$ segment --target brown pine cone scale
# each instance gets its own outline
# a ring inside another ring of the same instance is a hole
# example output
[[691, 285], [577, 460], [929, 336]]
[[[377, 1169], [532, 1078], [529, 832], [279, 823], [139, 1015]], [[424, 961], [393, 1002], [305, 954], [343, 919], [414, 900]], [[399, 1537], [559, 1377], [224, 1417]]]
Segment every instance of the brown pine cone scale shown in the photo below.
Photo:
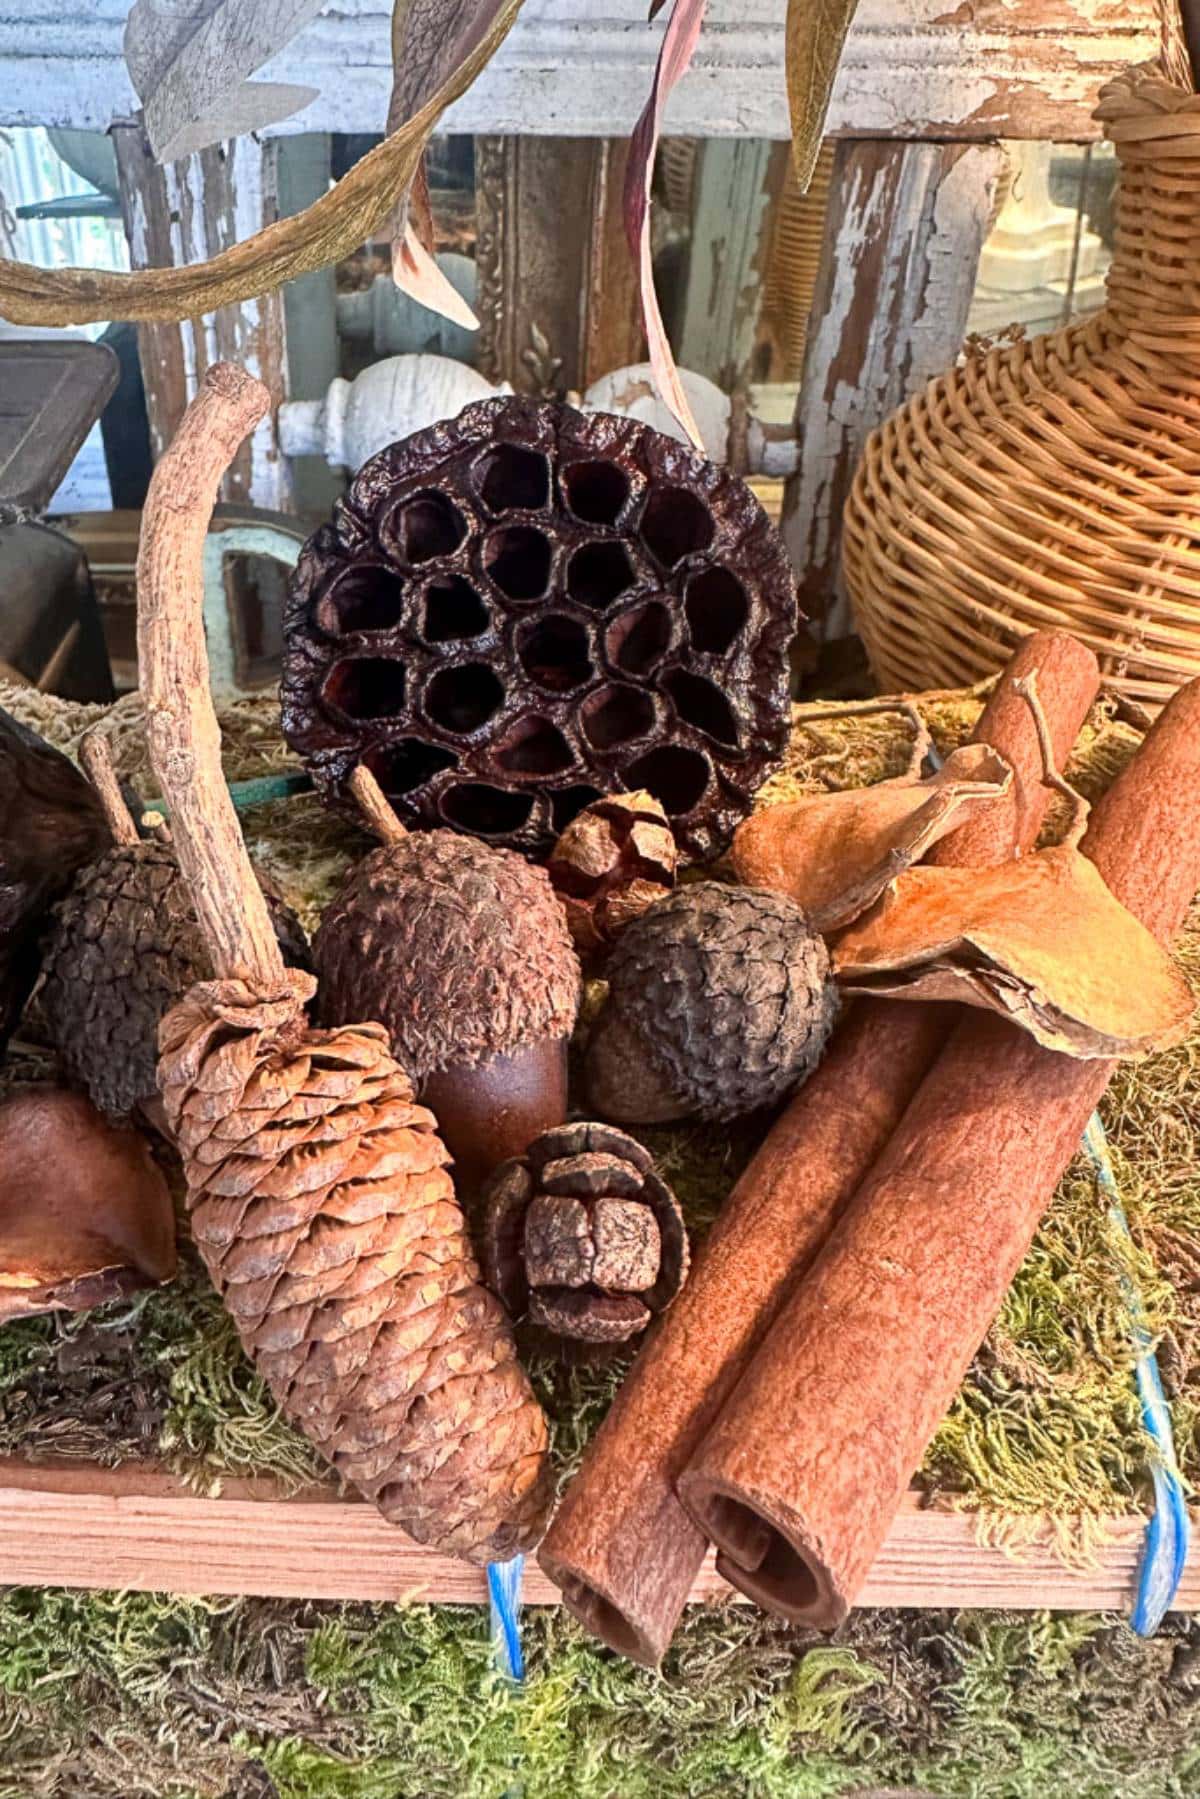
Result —
[[259, 996], [238, 980], [195, 985], [162, 1022], [159, 1075], [164, 1104], [185, 1162], [193, 1236], [250, 1355], [284, 1412], [343, 1476], [416, 1540], [482, 1564], [533, 1546], [543, 1530], [551, 1498], [546, 1423], [517, 1359], [508, 1318], [481, 1282], [431, 1113], [413, 1102], [411, 1082], [391, 1056], [384, 1027], [365, 1023], [322, 1032], [305, 1029], [304, 1008], [315, 986], [310, 976], [291, 970], [283, 990]]

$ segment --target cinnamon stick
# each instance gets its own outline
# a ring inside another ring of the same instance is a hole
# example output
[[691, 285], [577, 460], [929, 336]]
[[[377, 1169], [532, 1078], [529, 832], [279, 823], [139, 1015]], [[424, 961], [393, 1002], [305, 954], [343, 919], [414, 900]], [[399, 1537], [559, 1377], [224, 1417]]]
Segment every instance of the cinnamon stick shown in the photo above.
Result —
[[[706, 1535], [685, 1515], [674, 1485], [794, 1280], [809, 1266], [838, 1214], [883, 1148], [944, 1040], [954, 1014], [948, 1009], [867, 1002], [848, 1015], [820, 1068], [782, 1114], [721, 1212], [680, 1297], [651, 1333], [561, 1505], [538, 1558], [575, 1616], [603, 1641], [636, 1661], [655, 1667], [666, 1650], [708, 1544]], [[1032, 847], [1046, 805], [1037, 735], [1027, 706], [1012, 693], [1012, 680], [1036, 671], [1046, 700], [1057, 755], [1064, 760], [1099, 686], [1098, 666], [1092, 653], [1065, 634], [1040, 633], [1020, 648], [982, 716], [975, 736], [1008, 756], [1016, 775], [1011, 790], [938, 846], [946, 857], [989, 864]]]
[[[718, 1567], [751, 1598], [791, 1619], [829, 1627], [845, 1617], [877, 1553], [914, 1472], [1027, 1250], [1042, 1212], [1111, 1076], [1113, 1063], [1081, 1062], [1046, 1049], [999, 1017], [963, 1018], [804, 1282], [786, 1301], [739, 1384], [681, 1478], [679, 1493], [698, 1522], [719, 1543]], [[1200, 680], [1175, 695], [1131, 765], [1097, 807], [1083, 845], [1119, 898], [1164, 942], [1177, 930], [1200, 883]]]

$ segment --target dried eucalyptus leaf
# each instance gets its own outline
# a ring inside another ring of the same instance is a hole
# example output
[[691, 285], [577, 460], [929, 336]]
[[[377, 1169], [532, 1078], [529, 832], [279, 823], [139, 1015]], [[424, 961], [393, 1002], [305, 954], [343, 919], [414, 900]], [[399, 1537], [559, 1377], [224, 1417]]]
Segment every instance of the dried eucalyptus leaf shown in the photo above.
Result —
[[304, 211], [280, 220], [205, 262], [187, 267], [146, 269], [126, 274], [77, 268], [49, 269], [0, 258], [0, 316], [16, 324], [63, 326], [113, 319], [136, 321], [185, 319], [270, 292], [292, 278], [338, 261], [373, 236], [377, 226], [408, 192], [427, 142], [444, 110], [468, 88], [503, 40], [519, 12], [522, 0], [501, 0], [481, 36], [474, 37], [461, 62], [404, 125], [364, 156], [337, 184]]
[[843, 935], [834, 952], [835, 973], [845, 991], [914, 1000], [952, 1000], [998, 1012], [1032, 1034], [1045, 1047], [1079, 1058], [1139, 1058], [1180, 1041], [1187, 1033], [1194, 1005], [1190, 987], [1174, 960], [1132, 913], [1116, 899], [1093, 864], [1072, 845], [1062, 844], [989, 870], [919, 867], [900, 875], [878, 907]]
[[659, 394], [696, 450], [704, 451], [703, 440], [681, 382], [659, 306], [654, 282], [650, 225], [650, 199], [654, 165], [665, 106], [673, 88], [689, 68], [698, 42], [707, 0], [675, 0], [659, 52], [650, 97], [631, 134], [623, 198], [626, 235], [638, 274], [642, 310], [652, 376]]
[[911, 772], [864, 789], [806, 795], [795, 801], [763, 809], [737, 829], [730, 856], [739, 881], [786, 894], [803, 907], [817, 931], [827, 934], [850, 924], [881, 897], [892, 880], [923, 857], [936, 842], [963, 823], [973, 809], [1002, 797], [1011, 786], [1013, 772], [1006, 760], [987, 744], [970, 744], [955, 750], [935, 773], [923, 779]]
[[794, 166], [801, 191], [807, 189], [815, 167], [839, 61], [858, 0], [789, 0], [785, 39], [785, 59]]

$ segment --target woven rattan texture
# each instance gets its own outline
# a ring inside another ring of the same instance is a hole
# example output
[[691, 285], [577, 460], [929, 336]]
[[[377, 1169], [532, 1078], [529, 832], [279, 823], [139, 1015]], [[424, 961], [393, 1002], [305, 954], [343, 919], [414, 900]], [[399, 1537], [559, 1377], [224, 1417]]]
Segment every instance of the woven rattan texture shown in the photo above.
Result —
[[870, 437], [845, 512], [844, 571], [857, 622], [880, 683], [890, 691], [969, 683], [1000, 668], [1020, 638], [1047, 625], [1068, 628], [1097, 651], [1109, 688], [1153, 712], [1200, 669], [1200, 97], [1170, 84], [1149, 64], [1106, 84], [1096, 112], [1120, 160], [1116, 231], [1106, 305], [1096, 316], [1058, 332], [972, 354], [907, 403]]

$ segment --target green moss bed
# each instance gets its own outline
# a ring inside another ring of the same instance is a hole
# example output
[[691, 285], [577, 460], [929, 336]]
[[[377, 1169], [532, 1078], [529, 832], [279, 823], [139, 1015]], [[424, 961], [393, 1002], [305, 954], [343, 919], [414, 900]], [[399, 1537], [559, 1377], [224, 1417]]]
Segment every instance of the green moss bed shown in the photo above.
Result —
[[[1083, 1616], [858, 1613], [829, 1641], [727, 1605], [692, 1609], [659, 1678], [600, 1652], [557, 1611], [525, 1613], [529, 1680], [517, 1691], [490, 1674], [482, 1616], [475, 1608], [391, 1607], [12, 1590], [0, 1594], [0, 1799], [16, 1794], [400, 1799], [404, 1796], [815, 1795], [906, 1787], [946, 1795], [1200, 1795], [1200, 1627], [1173, 1619], [1154, 1642], [1140, 1643], [1120, 1621]], [[979, 1513], [981, 1529], [1014, 1542], [1046, 1514], [1058, 1521], [1063, 1555], [1086, 1558], [1106, 1515], [1145, 1504], [1147, 1447], [1136, 1400], [1122, 1275], [1135, 1275], [1158, 1347], [1186, 1477], [1200, 1476], [1200, 1033], [1190, 1043], [1118, 1076], [1103, 1107], [1133, 1241], [1115, 1233], [1083, 1158], [1068, 1172], [996, 1322], [926, 1458], [921, 1485]], [[321, 1476], [307, 1447], [280, 1418], [246, 1361], [195, 1259], [188, 1252], [172, 1286], [79, 1318], [0, 1327], [0, 1454], [120, 1462], [149, 1457], [209, 1491], [231, 1476], [269, 1474], [296, 1488]], [[258, 806], [243, 819], [254, 852], [311, 926], [347, 860], [368, 845], [356, 828], [303, 795]], [[787, 761], [761, 798], [877, 779], [904, 766], [909, 728], [900, 716], [847, 717], [836, 709], [797, 726]], [[699, 1239], [766, 1128], [760, 1118], [721, 1132], [695, 1128], [647, 1132]], [[70, 752], [85, 727], [104, 716], [120, 771], [152, 798], [136, 696], [106, 714], [0, 686], [0, 702]], [[596, 1373], [540, 1361], [533, 1373], [553, 1421], [555, 1457], [565, 1478], [605, 1409], [622, 1367]], [[222, 718], [230, 780], [289, 770], [272, 700], [240, 702]], [[1093, 797], [1129, 759], [1137, 734], [1099, 708], [1086, 726], [1069, 773]], [[982, 702], [965, 694], [929, 698], [922, 708], [943, 751], [968, 734]], [[46, 1077], [54, 1065], [37, 1040], [36, 1008], [0, 1084]], [[1179, 943], [1185, 965], [1200, 975], [1200, 912]]]

